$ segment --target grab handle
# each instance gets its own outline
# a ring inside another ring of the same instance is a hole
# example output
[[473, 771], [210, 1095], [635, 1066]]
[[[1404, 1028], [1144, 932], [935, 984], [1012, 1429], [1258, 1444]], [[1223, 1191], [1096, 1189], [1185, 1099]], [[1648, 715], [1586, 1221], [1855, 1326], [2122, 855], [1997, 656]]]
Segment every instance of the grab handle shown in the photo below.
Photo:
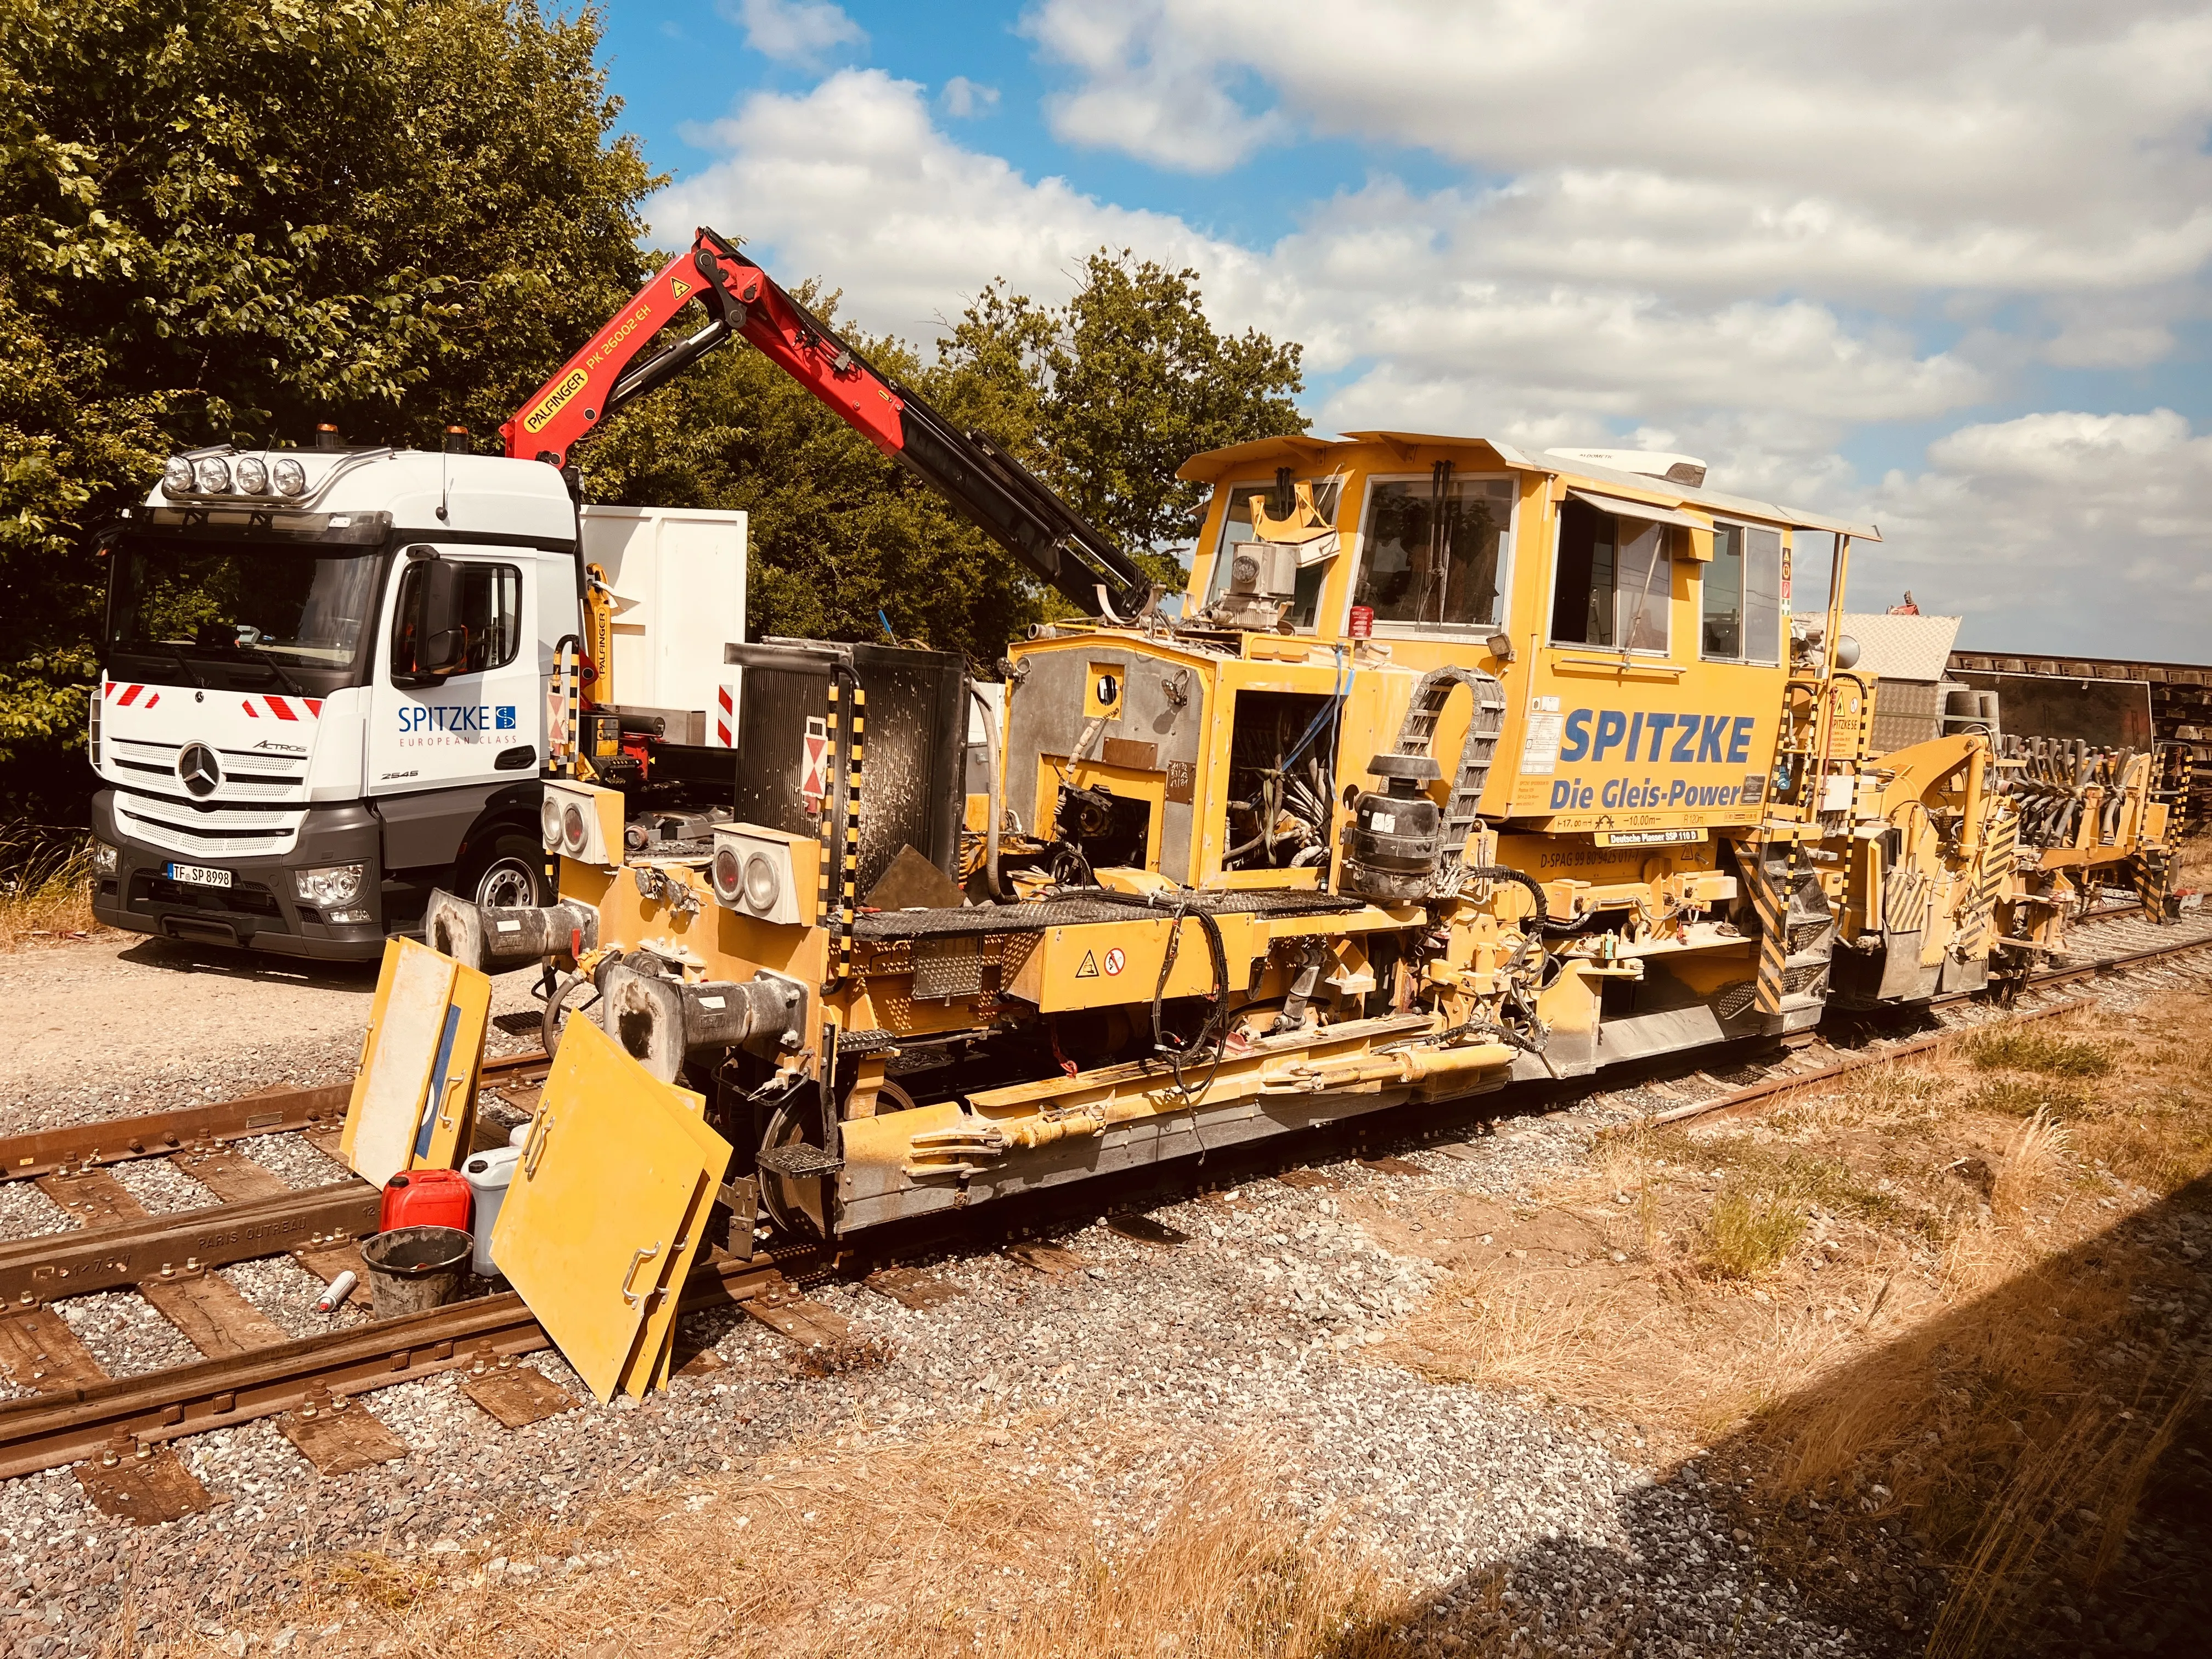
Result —
[[634, 1308], [641, 1301], [644, 1293], [633, 1291], [630, 1286], [638, 1268], [649, 1260], [657, 1255], [661, 1247], [657, 1240], [653, 1245], [637, 1249], [623, 1280], [621, 1292], [625, 1302]]
[[526, 1147], [521, 1170], [526, 1179], [533, 1177], [549, 1138], [554, 1114], [542, 1110], [533, 1121], [532, 1133]]

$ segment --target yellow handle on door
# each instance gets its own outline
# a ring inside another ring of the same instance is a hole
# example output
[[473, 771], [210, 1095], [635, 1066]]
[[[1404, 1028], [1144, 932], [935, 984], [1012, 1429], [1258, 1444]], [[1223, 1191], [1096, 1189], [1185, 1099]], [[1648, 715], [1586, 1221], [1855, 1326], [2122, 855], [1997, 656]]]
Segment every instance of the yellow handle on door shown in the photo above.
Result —
[[533, 1121], [532, 1133], [526, 1144], [522, 1165], [522, 1172], [526, 1179], [533, 1177], [552, 1126], [554, 1114], [549, 1110], [541, 1110]]
[[451, 1128], [453, 1125], [453, 1104], [468, 1084], [469, 1078], [464, 1076], [453, 1078], [448, 1082], [445, 1094], [445, 1103], [439, 1114], [439, 1122], [442, 1127]]
[[641, 1249], [635, 1253], [622, 1283], [621, 1292], [626, 1303], [634, 1307], [641, 1301], [644, 1293], [632, 1291], [630, 1285], [638, 1267], [658, 1255], [661, 1247], [657, 1240], [652, 1246]]

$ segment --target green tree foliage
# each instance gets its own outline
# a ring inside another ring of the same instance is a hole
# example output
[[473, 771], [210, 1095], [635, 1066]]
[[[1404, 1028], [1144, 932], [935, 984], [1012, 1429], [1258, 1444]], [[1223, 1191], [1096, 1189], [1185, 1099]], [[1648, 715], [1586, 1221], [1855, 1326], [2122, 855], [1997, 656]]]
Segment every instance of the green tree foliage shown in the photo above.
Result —
[[148, 485], [164, 453], [195, 443], [299, 441], [327, 420], [359, 441], [427, 442], [449, 421], [488, 432], [642, 276], [636, 205], [653, 184], [633, 140], [609, 137], [617, 109], [596, 64], [597, 18], [548, 16], [526, 0], [0, 0], [0, 577], [10, 612], [0, 649], [0, 763], [15, 803], [89, 785], [69, 746], [82, 725], [102, 575], [84, 532]]
[[1240, 336], [1216, 331], [1206, 317], [1196, 273], [1101, 249], [1087, 259], [1080, 288], [1066, 306], [1049, 310], [993, 283], [940, 345], [947, 404], [971, 424], [993, 432], [1091, 520], [1132, 550], [1153, 556], [1160, 580], [1178, 585], [1183, 576], [1171, 551], [1191, 540], [1206, 488], [1176, 479], [1176, 470], [1192, 454], [1248, 441], [1306, 430], [1293, 399], [1303, 390], [1302, 348], [1249, 330]]

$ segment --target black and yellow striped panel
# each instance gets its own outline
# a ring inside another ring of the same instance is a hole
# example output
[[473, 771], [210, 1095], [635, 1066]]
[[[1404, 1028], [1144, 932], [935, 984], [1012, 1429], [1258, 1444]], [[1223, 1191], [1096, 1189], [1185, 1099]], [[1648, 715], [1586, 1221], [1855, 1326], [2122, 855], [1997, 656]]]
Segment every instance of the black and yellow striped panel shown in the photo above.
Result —
[[2015, 860], [2019, 821], [2008, 811], [1996, 818], [1989, 830], [1971, 913], [1961, 929], [1960, 948], [1966, 961], [1977, 960], [1986, 953], [1987, 937], [1995, 907]]
[[1760, 926], [1754, 1002], [1760, 1013], [1780, 1013], [1788, 945], [1785, 921], [1786, 902], [1765, 862], [1764, 847], [1740, 842], [1738, 865]]
[[836, 849], [834, 841], [836, 817], [833, 805], [837, 792], [838, 738], [841, 724], [840, 700], [842, 689], [833, 677], [828, 690], [829, 704], [825, 731], [828, 744], [824, 769], [825, 791], [820, 805], [819, 829], [821, 847], [817, 889], [817, 915], [833, 933], [833, 948], [837, 915], [836, 875]]

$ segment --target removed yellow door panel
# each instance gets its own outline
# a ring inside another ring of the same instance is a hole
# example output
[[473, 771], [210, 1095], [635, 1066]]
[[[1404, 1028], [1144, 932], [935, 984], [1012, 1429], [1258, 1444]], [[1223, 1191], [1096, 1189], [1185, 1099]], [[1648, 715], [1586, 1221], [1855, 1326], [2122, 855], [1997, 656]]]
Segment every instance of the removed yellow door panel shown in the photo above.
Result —
[[571, 1364], [603, 1403], [626, 1384], [641, 1389], [653, 1374], [658, 1350], [646, 1346], [648, 1323], [664, 1310], [672, 1319], [675, 1291], [697, 1249], [704, 1216], [702, 1194], [710, 1194], [727, 1167], [731, 1148], [701, 1121], [697, 1097], [656, 1079], [588, 1019], [570, 1020], [553, 1063], [524, 1153], [494, 1230], [493, 1251], [503, 1272]]
[[380, 1188], [392, 1175], [410, 1168], [434, 1066], [447, 1047], [452, 989], [459, 964], [421, 944], [395, 938], [386, 946], [362, 1054], [341, 1135], [340, 1152], [354, 1171]]

